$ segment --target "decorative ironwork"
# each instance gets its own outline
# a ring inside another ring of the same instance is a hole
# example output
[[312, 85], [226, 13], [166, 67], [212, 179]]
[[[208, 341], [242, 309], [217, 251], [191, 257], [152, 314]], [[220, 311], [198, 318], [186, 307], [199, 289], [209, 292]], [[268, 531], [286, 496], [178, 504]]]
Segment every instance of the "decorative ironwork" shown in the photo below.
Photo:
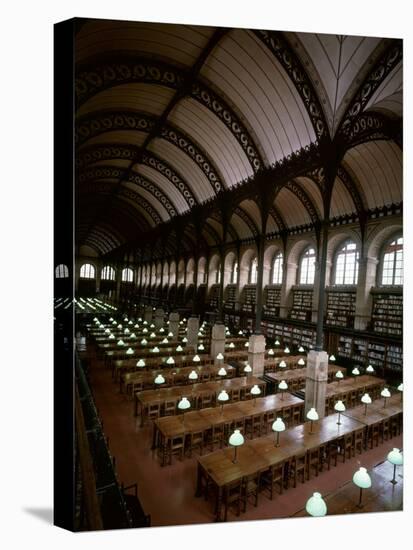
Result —
[[311, 219], [311, 222], [315, 224], [320, 221], [320, 215], [317, 210], [309, 196], [306, 192], [295, 180], [290, 180], [280, 188], [278, 192], [284, 187], [293, 193], [301, 202], [307, 211]]
[[[150, 132], [155, 126], [157, 120], [153, 117], [144, 113], [126, 111], [124, 112], [102, 112], [94, 113], [93, 117], [84, 117], [79, 120], [75, 132], [75, 143], [79, 146], [91, 138], [110, 131], [119, 130], [139, 131]], [[169, 124], [162, 127], [160, 136], [174, 145], [184, 152], [196, 163], [206, 176], [212, 187], [217, 192], [221, 191], [224, 187], [220, 177], [216, 168], [206, 154], [187, 136], [182, 132]]]
[[252, 219], [242, 208], [238, 206], [238, 207], [235, 208], [233, 212], [239, 216], [247, 225], [254, 237], [258, 236], [259, 232], [257, 227], [255, 223]]
[[162, 219], [156, 211], [149, 202], [145, 200], [142, 196], [136, 193], [128, 188], [122, 186], [118, 190], [118, 195], [129, 199], [148, 213], [153, 221], [155, 225], [162, 223]]
[[269, 215], [271, 215], [278, 227], [279, 231], [284, 231], [286, 230], [286, 226], [284, 221], [279, 211], [273, 206], [272, 206], [269, 211]]
[[[99, 92], [115, 86], [131, 83], [140, 83], [157, 84], [176, 90], [181, 89], [188, 77], [187, 73], [163, 62], [124, 58], [121, 60], [108, 63], [81, 68], [75, 81], [75, 86], [77, 105], [79, 106]], [[244, 151], [255, 173], [264, 164], [258, 149], [245, 126], [230, 106], [209, 87], [198, 79], [193, 82], [189, 90], [189, 96], [203, 105], [222, 121], [238, 142]]]
[[[106, 160], [118, 159], [133, 162], [140, 148], [130, 145], [116, 144], [105, 144], [88, 147], [90, 148], [81, 149], [76, 156], [76, 168], [83, 169], [92, 164]], [[151, 152], [144, 152], [140, 159], [141, 163], [157, 171], [167, 178], [183, 196], [189, 207], [196, 205], [196, 200], [191, 190], [180, 174], [175, 170], [165, 161], [161, 159]]]
[[367, 202], [363, 194], [362, 190], [357, 184], [348, 172], [344, 167], [345, 166], [340, 165], [337, 170], [337, 176], [343, 183], [350, 195], [354, 203], [357, 212], [360, 218], [361, 217], [366, 208]]
[[128, 182], [131, 182], [145, 189], [159, 201], [164, 207], [167, 211], [170, 217], [176, 216], [177, 213], [175, 208], [169, 200], [167, 196], [152, 182], [148, 180], [142, 176], [134, 173], [129, 174]]
[[296, 88], [305, 106], [314, 129], [316, 135], [319, 140], [324, 137], [328, 137], [328, 128], [322, 107], [311, 81], [297, 56], [282, 33], [278, 31], [256, 30], [253, 32], [271, 51], [288, 74]]
[[402, 59], [403, 53], [401, 40], [392, 40], [389, 47], [381, 58], [376, 63], [372, 71], [358, 89], [347, 110], [341, 121], [337, 134], [349, 136], [353, 129], [353, 125], [358, 117], [366, 106], [374, 93], [388, 75]]
[[382, 114], [374, 111], [369, 111], [359, 115], [355, 118], [347, 135], [346, 136], [346, 148], [349, 149], [364, 142], [386, 139], [394, 139], [397, 141], [398, 134], [401, 134], [401, 129], [397, 122], [395, 123]]

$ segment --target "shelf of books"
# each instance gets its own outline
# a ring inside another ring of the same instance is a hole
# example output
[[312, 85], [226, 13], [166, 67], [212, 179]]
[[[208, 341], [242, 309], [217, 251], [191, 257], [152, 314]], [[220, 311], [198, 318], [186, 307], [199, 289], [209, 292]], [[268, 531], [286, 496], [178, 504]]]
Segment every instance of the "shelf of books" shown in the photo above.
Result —
[[304, 327], [297, 325], [293, 325], [287, 321], [283, 324], [279, 319], [278, 321], [264, 320], [261, 325], [263, 333], [269, 340], [279, 340], [281, 345], [285, 345], [285, 344], [298, 346], [302, 345], [306, 350], [310, 349], [310, 346], [314, 346], [315, 342], [315, 330], [311, 327]]
[[356, 300], [356, 289], [346, 290], [327, 289], [327, 307], [325, 320], [328, 325], [340, 326], [350, 328], [354, 328], [354, 320]]
[[234, 310], [235, 308], [235, 304], [237, 296], [237, 285], [235, 284], [229, 284], [225, 289], [224, 295], [225, 305], [225, 309], [230, 310]]
[[281, 293], [281, 286], [266, 286], [264, 289], [264, 301], [263, 312], [265, 316], [272, 317], [278, 317], [279, 313]]
[[403, 328], [403, 297], [402, 293], [393, 293], [375, 291], [373, 294], [372, 326], [373, 330], [378, 333], [392, 335], [401, 336]]
[[246, 285], [243, 290], [243, 296], [242, 311], [251, 314], [255, 314], [256, 296], [256, 285]]
[[216, 308], [218, 307], [219, 296], [220, 290], [220, 286], [219, 284], [215, 284], [211, 287], [208, 298], [208, 303], [209, 307]]
[[291, 310], [289, 316], [292, 319], [304, 321], [311, 321], [312, 305], [312, 301], [313, 289], [305, 289], [293, 288], [293, 305]]

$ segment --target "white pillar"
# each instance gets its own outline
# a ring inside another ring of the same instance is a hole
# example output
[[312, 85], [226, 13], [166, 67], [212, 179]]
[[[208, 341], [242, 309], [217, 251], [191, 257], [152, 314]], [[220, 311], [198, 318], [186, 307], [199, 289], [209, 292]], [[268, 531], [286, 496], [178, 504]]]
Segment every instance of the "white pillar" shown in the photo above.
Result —
[[169, 316], [169, 331], [172, 332], [174, 340], [178, 340], [179, 328], [179, 322], [180, 320], [179, 313], [175, 312], [171, 312]]
[[264, 372], [265, 352], [266, 341], [264, 335], [260, 334], [258, 335], [254, 334], [249, 337], [248, 358], [248, 362], [252, 369], [252, 375], [257, 376], [263, 376]]
[[292, 262], [287, 262], [284, 266], [283, 275], [283, 279], [281, 288], [280, 299], [280, 317], [287, 317], [288, 313], [292, 306], [293, 295], [292, 291], [292, 287], [296, 284], [297, 272], [297, 264]]
[[372, 306], [371, 288], [375, 286], [378, 260], [374, 258], [369, 257], [359, 259], [359, 268], [357, 288], [356, 292], [355, 323], [354, 328], [357, 330], [365, 330], [371, 318]]
[[155, 319], [154, 321], [155, 327], [157, 330], [163, 326], [164, 322], [164, 310], [161, 308], [157, 308], [155, 312]]
[[187, 346], [193, 347], [195, 351], [197, 350], [198, 342], [199, 321], [199, 317], [191, 317], [188, 319], [187, 326]]
[[307, 356], [306, 378], [305, 395], [305, 415], [313, 406], [321, 419], [325, 414], [325, 398], [328, 376], [328, 355], [326, 351], [320, 351], [310, 350]]
[[211, 356], [214, 360], [214, 363], [217, 364], [220, 362], [215, 357], [221, 352], [224, 356], [225, 350], [225, 324], [214, 324], [212, 328], [211, 343]]

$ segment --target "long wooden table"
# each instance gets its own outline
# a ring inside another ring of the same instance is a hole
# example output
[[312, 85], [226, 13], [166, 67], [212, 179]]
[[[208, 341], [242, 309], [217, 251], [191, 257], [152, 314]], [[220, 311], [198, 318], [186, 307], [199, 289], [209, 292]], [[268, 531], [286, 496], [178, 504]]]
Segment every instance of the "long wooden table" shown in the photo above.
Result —
[[166, 459], [170, 450], [170, 446], [172, 439], [180, 436], [184, 437], [194, 432], [203, 432], [204, 438], [209, 430], [216, 426], [223, 426], [226, 434], [234, 423], [247, 420], [253, 416], [271, 413], [279, 413], [282, 417], [282, 411], [293, 406], [304, 408], [304, 400], [288, 393], [283, 396], [277, 395], [271, 395], [253, 400], [249, 400], [226, 404], [221, 407], [207, 408], [186, 413], [183, 421], [181, 416], [168, 416], [155, 420], [154, 425], [152, 448], [160, 448], [161, 466], [165, 465]]
[[346, 435], [363, 428], [363, 424], [356, 420], [346, 417], [342, 417], [342, 423], [338, 426], [335, 414], [323, 418], [313, 424], [313, 433], [310, 433], [310, 426], [309, 422], [288, 429], [280, 434], [280, 446], [275, 446], [274, 435], [262, 437], [247, 441], [237, 449], [237, 462], [233, 463], [234, 450], [228, 447], [198, 458], [197, 483], [196, 496], [200, 496], [202, 492], [202, 487], [211, 482], [216, 488], [215, 517], [216, 521], [221, 521], [222, 502], [224, 490], [227, 485], [254, 474], [262, 473], [279, 464], [292, 460], [294, 456], [310, 452], [339, 439]]
[[[275, 391], [279, 391], [278, 388], [278, 384], [283, 380], [293, 387], [290, 388], [291, 390], [300, 388], [305, 383], [307, 376], [307, 368], [297, 368], [288, 370], [284, 369], [280, 369], [276, 372], [270, 372], [265, 374], [265, 379], [275, 384]], [[338, 370], [342, 370], [340, 368], [334, 365], [328, 365], [328, 380], [329, 382], [333, 381], [335, 375]]]
[[361, 397], [364, 393], [368, 392], [372, 400], [376, 399], [380, 394], [380, 392], [385, 385], [385, 381], [377, 377], [368, 375], [361, 375], [361, 376], [345, 378], [340, 381], [335, 381], [327, 385], [326, 392], [326, 405], [325, 414], [327, 415], [334, 412], [334, 406], [337, 400], [343, 401], [347, 408], [355, 408], [360, 402]]
[[[145, 367], [137, 367], [137, 359], [135, 358], [113, 360], [111, 365], [112, 369], [112, 376], [116, 382], [124, 372], [132, 372], [144, 370], [145, 371], [149, 371], [156, 369], [170, 368], [172, 366], [166, 363], [168, 356], [158, 356], [156, 357], [150, 357], [145, 359]], [[192, 366], [196, 365], [193, 361], [194, 354], [192, 352], [191, 354], [174, 356], [174, 366], [178, 368], [183, 367]], [[212, 365], [214, 361], [209, 354], [198, 354], [200, 358], [198, 365], [203, 366], [208, 365]]]
[[156, 369], [149, 371], [142, 368], [139, 371], [125, 374], [120, 377], [120, 392], [122, 393], [124, 387], [141, 385], [141, 390], [156, 387], [154, 380], [158, 374], [162, 374], [165, 379], [163, 387], [174, 386], [179, 386], [185, 384], [193, 384], [187, 376], [194, 370], [198, 375], [198, 381], [203, 382], [213, 380], [220, 380], [228, 378], [232, 378], [236, 376], [236, 369], [229, 365], [222, 365], [227, 372], [226, 376], [221, 376], [217, 374], [222, 366], [209, 365], [204, 366], [191, 366], [178, 368], [174, 366], [167, 368]]
[[198, 383], [191, 385], [193, 386], [163, 388], [156, 390], [145, 390], [134, 394], [134, 415], [138, 416], [140, 410], [141, 420], [143, 426], [148, 415], [149, 408], [153, 405], [159, 404], [161, 408], [168, 402], [174, 401], [176, 405], [180, 400], [184, 396], [188, 398], [193, 408], [198, 408], [198, 402], [200, 398], [211, 396], [213, 400], [220, 391], [225, 390], [228, 392], [230, 398], [234, 390], [239, 390], [244, 394], [255, 385], [259, 386], [264, 395], [266, 383], [262, 380], [251, 375], [250, 377], [244, 377], [228, 379], [222, 381]]

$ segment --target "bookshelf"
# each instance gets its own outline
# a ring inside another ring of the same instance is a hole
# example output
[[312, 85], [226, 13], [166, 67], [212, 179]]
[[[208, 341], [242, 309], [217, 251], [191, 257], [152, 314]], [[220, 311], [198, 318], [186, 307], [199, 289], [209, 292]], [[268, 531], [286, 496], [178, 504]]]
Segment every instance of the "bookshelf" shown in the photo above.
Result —
[[235, 284], [230, 284], [226, 287], [224, 296], [225, 298], [225, 309], [232, 310], [234, 310], [237, 296], [237, 285]]
[[345, 290], [327, 289], [327, 307], [325, 321], [328, 325], [340, 326], [350, 328], [354, 328], [354, 320], [356, 300], [356, 292], [354, 288], [350, 290]]
[[278, 317], [279, 313], [281, 293], [281, 286], [267, 286], [264, 290], [264, 302], [263, 311], [264, 315], [269, 316]]
[[256, 285], [245, 285], [243, 292], [243, 298], [242, 311], [248, 313], [255, 314], [256, 296]]
[[304, 321], [311, 321], [312, 305], [312, 301], [313, 289], [305, 289], [293, 288], [293, 305], [291, 310], [289, 316], [292, 319]]
[[379, 292], [377, 291], [373, 293], [372, 327], [376, 333], [401, 336], [403, 328], [403, 297], [402, 293]]
[[218, 284], [213, 284], [210, 290], [208, 301], [208, 305], [213, 308], [217, 308], [218, 306], [220, 290], [220, 285]]

